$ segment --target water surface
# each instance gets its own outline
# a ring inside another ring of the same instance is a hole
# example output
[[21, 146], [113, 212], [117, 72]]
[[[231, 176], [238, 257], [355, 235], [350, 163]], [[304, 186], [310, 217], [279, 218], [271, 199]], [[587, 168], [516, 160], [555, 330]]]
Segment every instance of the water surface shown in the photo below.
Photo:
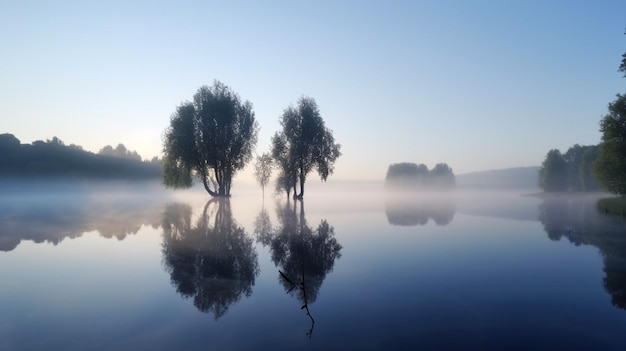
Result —
[[0, 204], [0, 350], [62, 350], [351, 349], [373, 350], [384, 349], [621, 349], [626, 341], [626, 222], [597, 212], [592, 199], [559, 197], [544, 199], [511, 193], [476, 193], [394, 198], [366, 191], [309, 193], [303, 202], [254, 193], [236, 195], [229, 201], [211, 201], [201, 192], [167, 193], [155, 185], [87, 186], [2, 192]]

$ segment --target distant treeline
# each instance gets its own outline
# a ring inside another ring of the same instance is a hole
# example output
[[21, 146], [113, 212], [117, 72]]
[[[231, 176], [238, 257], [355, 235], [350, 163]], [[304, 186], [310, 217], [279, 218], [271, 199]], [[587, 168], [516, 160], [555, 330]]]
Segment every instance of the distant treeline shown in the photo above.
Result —
[[576, 144], [570, 147], [564, 155], [557, 149], [553, 149], [548, 152], [539, 171], [539, 184], [542, 189], [547, 192], [562, 192], [597, 191], [601, 189], [600, 185], [595, 175], [594, 168], [594, 164], [598, 156], [598, 146], [595, 145], [583, 146]]
[[36, 141], [31, 144], [22, 144], [13, 134], [0, 134], [0, 177], [5, 178], [88, 178], [111, 179], [137, 179], [160, 178], [162, 170], [160, 160], [156, 157], [149, 161], [142, 161], [140, 156], [134, 151], [127, 150], [122, 143], [115, 148], [106, 145], [98, 154], [83, 150], [81, 146], [72, 144], [68, 146], [56, 137], [46, 141]]
[[386, 176], [385, 183], [386, 188], [390, 189], [413, 190], [445, 190], [454, 188], [456, 184], [455, 176], [451, 168], [445, 163], [439, 163], [433, 169], [429, 170], [427, 166], [423, 164], [410, 163], [407, 162], [403, 163], [391, 164], [388, 169]]

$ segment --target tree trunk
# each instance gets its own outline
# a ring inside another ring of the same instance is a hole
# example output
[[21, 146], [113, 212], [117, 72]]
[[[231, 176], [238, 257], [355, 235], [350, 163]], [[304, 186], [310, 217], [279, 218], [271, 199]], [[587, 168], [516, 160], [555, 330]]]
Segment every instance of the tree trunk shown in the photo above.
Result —
[[218, 192], [217, 194], [216, 192], [211, 190], [209, 186], [207, 177], [206, 176], [202, 176], [202, 179], [205, 190], [213, 197], [218, 196]]
[[299, 174], [300, 182], [300, 194], [298, 195], [298, 199], [303, 199], [304, 191], [305, 176], [303, 168], [303, 167], [301, 164], [300, 171], [300, 176]]

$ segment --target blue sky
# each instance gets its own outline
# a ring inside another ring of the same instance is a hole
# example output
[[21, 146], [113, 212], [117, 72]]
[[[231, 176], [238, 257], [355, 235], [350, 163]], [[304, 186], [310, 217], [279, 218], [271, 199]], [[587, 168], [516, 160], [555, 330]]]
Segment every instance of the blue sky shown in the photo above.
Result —
[[[23, 143], [54, 136], [96, 152], [105, 145], [123, 143], [147, 159], [161, 154], [162, 135], [177, 104], [192, 97], [199, 86], [220, 80], [253, 103], [260, 130], [257, 153], [268, 151], [271, 136], [279, 127], [278, 118], [284, 109], [304, 94], [315, 98], [328, 127], [342, 146], [343, 156], [337, 161], [334, 179], [382, 179], [389, 164], [404, 161], [424, 163], [430, 167], [446, 161], [457, 173], [540, 164], [550, 148], [565, 150], [573, 144], [596, 144], [600, 139], [598, 122], [617, 93], [624, 93], [626, 80], [616, 71], [626, 46], [626, 1], [501, 1], [497, 0], [453, 1], [114, 1], [5, 1], [0, 2], [0, 132], [14, 133]], [[249, 168], [241, 177], [249, 178]]]

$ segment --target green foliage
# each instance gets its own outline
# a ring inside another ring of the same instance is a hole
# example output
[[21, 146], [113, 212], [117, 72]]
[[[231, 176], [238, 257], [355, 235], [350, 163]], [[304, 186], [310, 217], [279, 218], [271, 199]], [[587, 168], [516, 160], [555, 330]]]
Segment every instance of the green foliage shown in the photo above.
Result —
[[563, 154], [563, 158], [565, 161], [567, 170], [566, 174], [567, 190], [574, 191], [578, 191], [582, 190], [582, 185], [580, 181], [580, 174], [579, 170], [581, 166], [582, 162], [582, 158], [584, 151], [583, 147], [578, 144], [576, 144], [569, 148], [565, 154]]
[[602, 141], [599, 147], [598, 154], [594, 170], [597, 178], [602, 186], [608, 191], [615, 194], [626, 195], [626, 95], [622, 95], [618, 94], [616, 100], [610, 103], [608, 107], [609, 113], [604, 116], [600, 123], [600, 130], [602, 134]]
[[163, 183], [167, 186], [171, 188], [177, 189], [184, 188], [188, 188], [192, 186], [191, 170], [187, 164], [178, 161], [170, 157], [166, 157], [163, 161]]
[[598, 153], [598, 146], [593, 145], [587, 146], [583, 146], [576, 144], [569, 148], [565, 154], [561, 154], [557, 148], [549, 151], [539, 171], [539, 183], [541, 188], [546, 192], [581, 191], [596, 191], [600, 188], [593, 170], [595, 166]]
[[582, 155], [581, 160], [580, 167], [578, 171], [579, 175], [581, 190], [586, 191], [592, 191], [599, 190], [600, 186], [593, 172], [593, 167], [598, 155], [598, 146], [593, 145], [591, 146], [587, 146]]
[[[323, 181], [333, 172], [336, 159], [341, 155], [340, 145], [335, 143], [332, 131], [326, 128], [316, 103], [314, 99], [309, 97], [301, 97], [296, 107], [290, 105], [283, 113], [280, 120], [282, 131], [276, 133], [272, 139], [272, 156], [279, 168], [280, 172], [278, 179], [277, 188], [293, 187], [294, 197], [302, 199], [304, 193], [304, 185], [307, 175], [315, 168]], [[297, 191], [298, 182], [300, 186], [300, 192]]]
[[445, 190], [454, 188], [456, 184], [455, 176], [452, 169], [445, 163], [438, 163], [431, 171], [425, 164], [419, 164], [404, 162], [403, 163], [391, 164], [388, 168], [385, 180], [385, 184], [388, 189], [409, 190], [423, 190], [427, 189], [436, 190]]
[[255, 178], [262, 188], [263, 193], [264, 195], [264, 190], [265, 186], [269, 183], [269, 180], [271, 176], [272, 170], [272, 159], [269, 153], [265, 153], [260, 156], [258, 156], [254, 165], [254, 174]]
[[165, 131], [164, 152], [169, 170], [164, 172], [164, 184], [171, 187], [184, 187], [191, 186], [189, 180], [192, 175], [200, 179], [208, 193], [213, 196], [229, 196], [234, 175], [252, 159], [252, 152], [257, 140], [258, 129], [251, 103], [247, 101], [241, 101], [240, 97], [223, 83], [215, 81], [213, 86], [201, 86], [193, 97], [193, 102], [186, 102], [177, 107], [176, 112], [172, 115], [169, 128]]
[[567, 164], [561, 152], [557, 149], [552, 149], [547, 154], [539, 171], [540, 187], [547, 192], [555, 192], [567, 190]]
[[[123, 158], [100, 154], [95, 154], [84, 150], [79, 146], [72, 144], [68, 146], [56, 136], [46, 141], [36, 141], [31, 144], [21, 144], [19, 140], [11, 134], [0, 134], [0, 177], [7, 178], [68, 178], [133, 179], [140, 179], [157, 178], [161, 176], [161, 166], [159, 161], [143, 162], [140, 157], [134, 158]], [[136, 155], [135, 151], [129, 153]]]

